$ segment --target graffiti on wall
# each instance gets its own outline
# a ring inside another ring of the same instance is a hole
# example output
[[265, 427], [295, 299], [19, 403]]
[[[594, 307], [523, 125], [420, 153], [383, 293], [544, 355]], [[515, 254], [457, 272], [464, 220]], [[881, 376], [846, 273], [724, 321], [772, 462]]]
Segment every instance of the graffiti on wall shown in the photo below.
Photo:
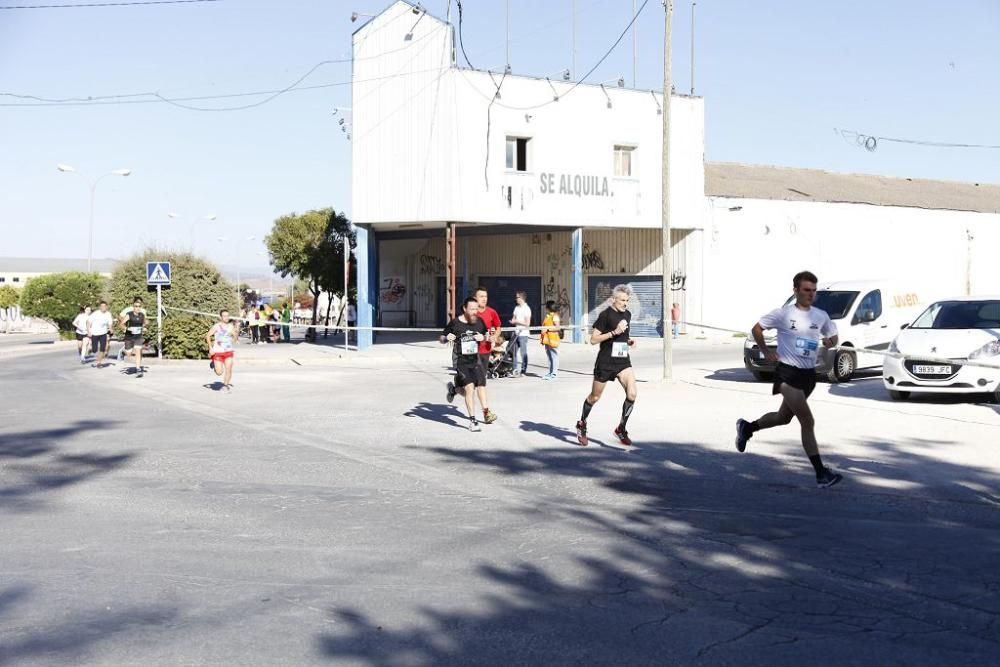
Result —
[[433, 255], [422, 254], [419, 256], [420, 274], [425, 275], [439, 275], [445, 273], [445, 266], [443, 260]]
[[682, 291], [686, 290], [686, 281], [687, 275], [678, 271], [671, 272], [670, 285], [672, 291]]
[[401, 303], [406, 293], [406, 288], [400, 277], [390, 277], [382, 280], [383, 285], [380, 291], [380, 304], [386, 305]]
[[[597, 249], [592, 249], [588, 243], [584, 243], [583, 247], [582, 262], [582, 269], [587, 270], [595, 269], [598, 270], [605, 270], [605, 265], [601, 254]], [[572, 248], [568, 246], [561, 251], [562, 257], [567, 257], [572, 255]], [[549, 255], [549, 262], [551, 267], [553, 255]]]
[[582, 261], [584, 270], [596, 269], [603, 270], [605, 266], [599, 250], [591, 250], [589, 244], [585, 243], [583, 247], [583, 254]]
[[545, 302], [551, 300], [555, 302], [557, 311], [562, 319], [569, 319], [571, 305], [566, 288], [559, 288], [555, 281], [555, 277], [553, 275], [544, 286]]

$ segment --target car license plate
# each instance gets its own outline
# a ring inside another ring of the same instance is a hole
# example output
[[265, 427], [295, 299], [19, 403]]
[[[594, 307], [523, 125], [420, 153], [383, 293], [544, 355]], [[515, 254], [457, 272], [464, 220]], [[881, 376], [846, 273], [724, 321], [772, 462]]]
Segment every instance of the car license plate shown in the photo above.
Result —
[[953, 367], [949, 365], [914, 365], [914, 371], [919, 374], [932, 375], [950, 375], [953, 371]]

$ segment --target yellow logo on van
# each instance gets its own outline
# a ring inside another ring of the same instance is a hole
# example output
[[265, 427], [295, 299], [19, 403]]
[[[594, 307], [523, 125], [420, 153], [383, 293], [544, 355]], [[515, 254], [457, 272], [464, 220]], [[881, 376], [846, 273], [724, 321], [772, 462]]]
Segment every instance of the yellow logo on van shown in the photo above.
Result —
[[917, 306], [920, 302], [918, 295], [914, 293], [908, 293], [910, 294], [898, 295], [894, 295], [894, 305], [897, 307]]

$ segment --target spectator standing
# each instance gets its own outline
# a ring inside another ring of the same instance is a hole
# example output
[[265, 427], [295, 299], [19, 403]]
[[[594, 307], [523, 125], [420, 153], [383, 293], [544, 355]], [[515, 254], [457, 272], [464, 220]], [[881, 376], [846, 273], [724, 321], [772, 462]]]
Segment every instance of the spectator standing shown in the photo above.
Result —
[[514, 340], [516, 347], [515, 354], [519, 354], [521, 363], [519, 372], [515, 365], [515, 375], [522, 376], [526, 374], [528, 363], [528, 352], [529, 330], [531, 318], [531, 310], [526, 301], [526, 293], [519, 290], [516, 294], [516, 304], [510, 324], [515, 325], [515, 335]]
[[541, 342], [546, 352], [550, 371], [541, 378], [544, 380], [554, 380], [557, 376], [559, 363], [558, 348], [561, 342], [561, 324], [557, 306], [554, 300], [550, 300], [545, 303], [547, 312], [542, 325]]
[[679, 331], [681, 315], [680, 304], [678, 303], [673, 303], [671, 309], [672, 331], [672, 337], [676, 340], [679, 336]]
[[291, 321], [291, 311], [286, 301], [281, 314], [282, 327], [281, 328], [281, 338], [283, 342], [290, 342], [290, 328], [289, 324]]

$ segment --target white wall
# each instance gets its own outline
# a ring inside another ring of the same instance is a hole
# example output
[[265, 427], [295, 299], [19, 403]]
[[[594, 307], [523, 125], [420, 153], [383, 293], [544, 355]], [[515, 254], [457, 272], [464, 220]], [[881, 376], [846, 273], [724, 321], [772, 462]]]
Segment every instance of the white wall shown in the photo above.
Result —
[[[706, 198], [706, 229], [701, 234], [703, 272], [702, 323], [746, 332], [766, 310], [780, 305], [791, 292], [791, 278], [796, 272], [807, 269], [815, 272], [822, 282], [841, 280], [886, 279], [912, 286], [932, 299], [965, 294], [968, 279], [973, 294], [1000, 293], [1000, 262], [996, 262], [996, 249], [1000, 247], [1000, 215], [868, 205], [717, 198]], [[970, 244], [966, 230], [975, 238]]]
[[[572, 84], [452, 68], [453, 34], [448, 26], [424, 16], [407, 45], [405, 38], [414, 18], [405, 4], [398, 3], [355, 36], [352, 214], [356, 223], [438, 223], [445, 221], [544, 225], [658, 227], [660, 223], [661, 137], [661, 97], [648, 91], [581, 85], [571, 91]], [[671, 211], [676, 228], [701, 228], [704, 181], [704, 110], [701, 98], [672, 97]], [[505, 168], [506, 136], [530, 137], [528, 173], [511, 172]], [[614, 179], [613, 147], [617, 144], [636, 145], [634, 178]], [[581, 195], [575, 191], [579, 176], [597, 179], [600, 194]], [[556, 193], [543, 193], [543, 175], [551, 174]], [[561, 179], [566, 178], [571, 192], [560, 192]], [[490, 105], [499, 84], [501, 97]]]

